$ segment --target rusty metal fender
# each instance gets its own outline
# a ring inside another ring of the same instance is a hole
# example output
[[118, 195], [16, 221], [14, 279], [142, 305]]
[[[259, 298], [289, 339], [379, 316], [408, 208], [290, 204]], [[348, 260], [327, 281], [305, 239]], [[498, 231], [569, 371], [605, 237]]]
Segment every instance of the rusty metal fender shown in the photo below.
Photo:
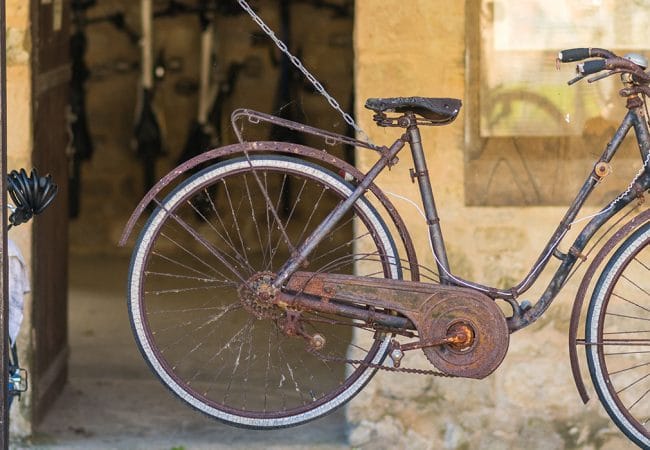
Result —
[[646, 210], [637, 215], [612, 235], [600, 250], [588, 268], [582, 280], [574, 301], [571, 317], [569, 332], [569, 352], [572, 374], [579, 394], [583, 402], [587, 403], [589, 399], [582, 376], [577, 351], [577, 334], [584, 300], [590, 284], [596, 272], [602, 265], [605, 259], [619, 242], [627, 235], [640, 226], [650, 220], [650, 210]]
[[[119, 242], [119, 246], [124, 246], [139, 219], [157, 195], [185, 173], [202, 164], [219, 159], [254, 153], [276, 153], [307, 157], [321, 162], [345, 176], [351, 176], [355, 181], [363, 180], [364, 174], [352, 165], [330, 154], [325, 151], [293, 143], [262, 141], [255, 141], [229, 145], [207, 151], [179, 165], [164, 176], [149, 190], [136, 207], [125, 226]], [[372, 192], [385, 209], [396, 228], [404, 246], [412, 280], [419, 281], [419, 267], [415, 250], [409, 233], [401, 217], [394, 206], [383, 192], [373, 183], [368, 190]]]

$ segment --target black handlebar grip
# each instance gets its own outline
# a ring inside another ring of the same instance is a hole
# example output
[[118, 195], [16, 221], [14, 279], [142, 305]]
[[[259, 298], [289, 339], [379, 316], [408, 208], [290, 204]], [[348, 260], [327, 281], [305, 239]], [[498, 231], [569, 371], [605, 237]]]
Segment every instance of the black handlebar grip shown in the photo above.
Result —
[[594, 60], [583, 62], [585, 63], [578, 64], [577, 69], [580, 74], [585, 76], [589, 75], [594, 74], [603, 70], [606, 68], [606, 60], [602, 59]]
[[571, 62], [583, 60], [591, 56], [589, 48], [574, 48], [560, 51], [558, 55], [558, 59], [562, 62]]

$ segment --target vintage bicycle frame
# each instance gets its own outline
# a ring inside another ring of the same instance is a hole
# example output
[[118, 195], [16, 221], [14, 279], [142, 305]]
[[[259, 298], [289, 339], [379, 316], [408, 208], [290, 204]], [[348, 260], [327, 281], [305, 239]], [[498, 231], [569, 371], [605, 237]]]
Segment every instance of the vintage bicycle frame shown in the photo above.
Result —
[[[586, 180], [530, 271], [520, 283], [509, 289], [498, 289], [462, 279], [452, 274], [448, 261], [444, 241], [416, 118], [412, 112], [402, 117], [406, 132], [389, 147], [383, 149], [381, 158], [376, 162], [350, 196], [333, 210], [327, 217], [296, 251], [279, 272], [273, 285], [279, 289], [308, 257], [310, 253], [364, 193], [383, 169], [395, 163], [397, 155], [408, 142], [414, 161], [414, 175], [417, 179], [431, 239], [433, 253], [438, 267], [441, 283], [472, 288], [493, 298], [507, 300], [513, 309], [513, 315], [507, 319], [509, 330], [513, 332], [532, 324], [545, 312], [563, 286], [576, 262], [582, 257], [581, 253], [595, 233], [612, 217], [636, 198], [640, 198], [650, 186], [650, 136], [642, 101], [635, 95], [628, 98], [628, 112], [596, 164], [606, 164], [611, 161], [630, 129], [634, 128], [642, 162], [646, 169], [628, 189], [611, 202], [585, 226], [566, 254], [559, 251], [558, 246], [592, 191], [602, 178], [596, 172], [596, 165]], [[533, 306], [524, 307], [516, 299], [534, 284], [550, 260], [551, 255], [562, 261], [541, 297]], [[271, 115], [262, 119], [273, 120]]]
[[[386, 168], [397, 163], [397, 155], [409, 143], [414, 163], [413, 176], [417, 178], [435, 258], [442, 284], [462, 286], [474, 289], [494, 299], [502, 299], [509, 303], [514, 313], [506, 319], [511, 333], [534, 323], [547, 309], [563, 286], [586, 245], [599, 229], [618, 212], [650, 188], [650, 138], [643, 101], [636, 95], [630, 95], [627, 104], [628, 112], [611, 140], [608, 144], [554, 232], [529, 272], [520, 283], [509, 289], [498, 289], [460, 278], [452, 273], [447, 258], [443, 235], [438, 216], [416, 117], [412, 114], [405, 114], [402, 118], [406, 131], [389, 147], [379, 146], [263, 113], [246, 109], [235, 110], [231, 116], [234, 131], [241, 144], [245, 142], [236, 122], [243, 118], [254, 124], [268, 122], [324, 138], [327, 144], [331, 145], [337, 142], [377, 151], [381, 156], [369, 171], [365, 173], [350, 196], [329, 213], [327, 217], [307, 239], [300, 245], [278, 273], [274, 283], [275, 287], [280, 288], [302, 264], [317, 245], [335, 226], [338, 220], [345, 215], [359, 198], [365, 194], [379, 174]], [[645, 171], [624, 191], [592, 218], [577, 237], [566, 254], [559, 251], [558, 246], [592, 191], [602, 178], [596, 172], [597, 164], [610, 162], [627, 134], [633, 127]], [[120, 245], [124, 245], [139, 218], [151, 202], [158, 203], [154, 198], [176, 178], [191, 168], [217, 157], [232, 155], [230, 151], [222, 155], [217, 151], [213, 150], [191, 159], [161, 179], [144, 197], [134, 211], [127, 224], [120, 240]], [[552, 255], [562, 261], [544, 292], [534, 305], [520, 304], [517, 298], [532, 286], [548, 264]], [[278, 151], [292, 153], [293, 144], [277, 142]], [[396, 316], [388, 316], [390, 321], [386, 326], [403, 326], [407, 321], [395, 321]], [[317, 310], [320, 302], [310, 302], [309, 307]], [[248, 151], [244, 149], [244, 156], [249, 157]], [[333, 158], [333, 165], [339, 161]]]

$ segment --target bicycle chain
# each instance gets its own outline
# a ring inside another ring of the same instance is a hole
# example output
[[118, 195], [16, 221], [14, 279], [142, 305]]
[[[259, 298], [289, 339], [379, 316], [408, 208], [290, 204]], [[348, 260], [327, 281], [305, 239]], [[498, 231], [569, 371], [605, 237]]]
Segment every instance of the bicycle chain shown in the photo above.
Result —
[[326, 355], [312, 348], [308, 348], [307, 351], [313, 354], [317, 357], [323, 360], [348, 364], [355, 364], [390, 372], [397, 372], [421, 375], [427, 375], [450, 378], [458, 378], [458, 376], [448, 374], [434, 370], [428, 369], [405, 368], [384, 366], [383, 364], [370, 363], [363, 360], [356, 360], [339, 357], [335, 357], [330, 355]]

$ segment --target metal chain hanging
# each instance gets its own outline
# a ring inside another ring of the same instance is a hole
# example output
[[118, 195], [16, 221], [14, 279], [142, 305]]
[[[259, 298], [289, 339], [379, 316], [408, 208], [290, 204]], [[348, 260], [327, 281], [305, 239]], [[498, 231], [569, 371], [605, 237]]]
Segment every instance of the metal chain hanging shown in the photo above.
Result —
[[339, 103], [309, 71], [302, 63], [299, 58], [292, 54], [285, 43], [277, 37], [271, 28], [264, 22], [260, 16], [255, 13], [246, 0], [237, 0], [239, 4], [249, 15], [253, 20], [275, 44], [289, 59], [294, 66], [301, 72], [314, 87], [327, 101], [343, 118], [347, 124], [353, 127], [363, 138], [366, 142], [371, 143], [367, 134], [355, 121], [353, 117], [342, 109]]

